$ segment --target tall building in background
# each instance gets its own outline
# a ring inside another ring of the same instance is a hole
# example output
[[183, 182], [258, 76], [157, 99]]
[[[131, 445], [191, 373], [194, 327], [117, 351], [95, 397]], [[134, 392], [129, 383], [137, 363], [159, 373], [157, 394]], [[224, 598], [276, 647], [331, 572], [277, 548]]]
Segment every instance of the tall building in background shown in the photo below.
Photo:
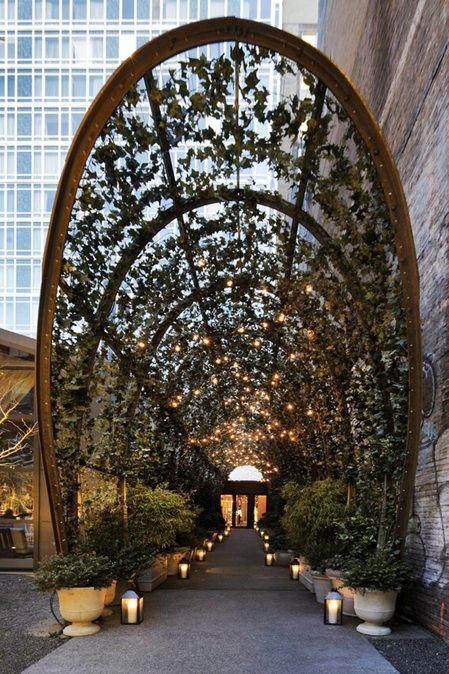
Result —
[[0, 0], [0, 326], [33, 337], [36, 331], [42, 258], [48, 224], [59, 175], [71, 140], [93, 98], [116, 67], [137, 48], [157, 35], [181, 24], [208, 18], [230, 15], [253, 19], [300, 34], [313, 42], [317, 20], [317, 0]]

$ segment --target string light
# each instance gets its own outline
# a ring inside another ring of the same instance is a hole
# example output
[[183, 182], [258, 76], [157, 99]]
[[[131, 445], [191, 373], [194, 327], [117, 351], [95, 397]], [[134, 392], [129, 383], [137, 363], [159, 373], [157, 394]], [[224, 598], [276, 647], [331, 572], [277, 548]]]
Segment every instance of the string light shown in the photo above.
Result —
[[140, 340], [137, 342], [137, 346], [142, 349], [146, 347], [146, 342], [142, 340]]
[[181, 352], [182, 348], [179, 344], [176, 344], [174, 347], [174, 351], [178, 353]]
[[262, 344], [260, 339], [257, 338], [253, 340], [253, 346], [255, 346], [257, 348], [261, 346], [261, 344]]
[[232, 287], [234, 283], [232, 279], [228, 279], [226, 282], [226, 286], [228, 287]]
[[309, 294], [313, 292], [313, 288], [312, 284], [308, 283], [307, 283], [305, 287], [305, 292]]
[[308, 328], [306, 332], [308, 337], [309, 341], [311, 341], [315, 340], [316, 336], [314, 329]]

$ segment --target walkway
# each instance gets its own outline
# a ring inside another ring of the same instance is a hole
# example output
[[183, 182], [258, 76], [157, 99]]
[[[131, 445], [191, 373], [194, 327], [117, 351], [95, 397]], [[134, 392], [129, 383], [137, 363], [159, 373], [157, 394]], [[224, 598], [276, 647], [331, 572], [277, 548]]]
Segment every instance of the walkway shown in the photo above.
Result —
[[264, 566], [261, 539], [251, 530], [233, 530], [229, 539], [216, 546], [206, 562], [193, 565], [190, 580], [184, 582], [172, 577], [155, 591], [145, 596], [145, 620], [139, 626], [120, 626], [118, 614], [106, 620], [100, 633], [92, 637], [72, 639], [26, 670], [27, 674], [322, 674], [392, 674], [396, 671], [355, 628], [357, 620], [348, 618], [342, 627], [323, 626], [322, 606], [316, 603], [314, 597], [298, 583], [290, 580], [286, 568]]

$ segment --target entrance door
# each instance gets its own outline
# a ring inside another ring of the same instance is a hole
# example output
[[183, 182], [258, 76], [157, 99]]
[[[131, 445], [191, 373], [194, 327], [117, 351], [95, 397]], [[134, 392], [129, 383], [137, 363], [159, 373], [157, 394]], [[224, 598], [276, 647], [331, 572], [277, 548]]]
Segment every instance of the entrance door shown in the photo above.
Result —
[[234, 526], [239, 527], [248, 527], [248, 495], [241, 495], [237, 494], [235, 498], [236, 498], [235, 521]]

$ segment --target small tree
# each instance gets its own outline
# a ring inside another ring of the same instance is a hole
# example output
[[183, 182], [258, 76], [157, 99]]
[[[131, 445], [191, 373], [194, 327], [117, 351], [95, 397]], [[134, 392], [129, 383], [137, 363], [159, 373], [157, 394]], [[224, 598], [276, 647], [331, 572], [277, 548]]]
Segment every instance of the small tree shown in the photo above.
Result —
[[10, 465], [16, 463], [20, 463], [24, 455], [30, 447], [30, 443], [37, 429], [37, 424], [33, 421], [25, 420], [19, 409], [19, 405], [32, 388], [34, 381], [34, 370], [10, 370], [5, 368], [0, 371], [0, 465]]

